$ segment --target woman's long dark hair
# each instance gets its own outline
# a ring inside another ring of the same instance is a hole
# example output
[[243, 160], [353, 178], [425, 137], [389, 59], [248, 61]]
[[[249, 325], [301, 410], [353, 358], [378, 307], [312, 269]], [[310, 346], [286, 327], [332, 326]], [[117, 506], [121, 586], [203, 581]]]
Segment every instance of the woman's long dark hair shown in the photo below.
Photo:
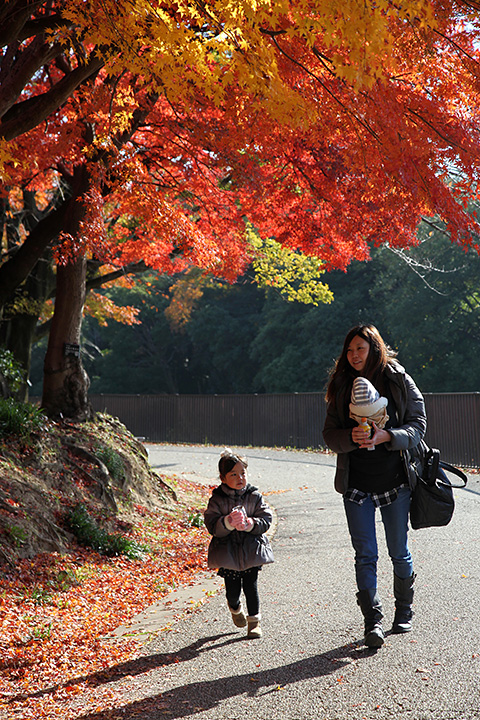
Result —
[[365, 367], [362, 371], [362, 376], [368, 378], [377, 389], [381, 391], [382, 377], [385, 368], [395, 358], [396, 354], [384, 341], [376, 327], [371, 324], [354, 326], [348, 333], [345, 339], [342, 351], [330, 374], [326, 395], [326, 399], [328, 403], [334, 402], [337, 392], [345, 386], [351, 386], [353, 379], [359, 375], [350, 364], [347, 358], [348, 349], [353, 339], [357, 336], [368, 342], [370, 348]]

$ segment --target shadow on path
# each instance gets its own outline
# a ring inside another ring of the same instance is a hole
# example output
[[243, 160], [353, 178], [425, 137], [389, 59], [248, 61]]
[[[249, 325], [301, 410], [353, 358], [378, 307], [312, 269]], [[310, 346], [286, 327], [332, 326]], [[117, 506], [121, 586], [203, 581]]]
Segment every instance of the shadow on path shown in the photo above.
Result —
[[[241, 639], [236, 632], [202, 638], [177, 652], [165, 653], [159, 653], [151, 655], [143, 655], [135, 659], [113, 666], [106, 670], [75, 678], [32, 693], [24, 693], [9, 697], [9, 702], [44, 696], [63, 688], [85, 683], [91, 687], [96, 687], [120, 680], [124, 677], [133, 677], [157, 669], [193, 659], [206, 649], [213, 650]], [[202, 647], [208, 643], [213, 643], [206, 648]], [[236, 636], [230, 639], [231, 635]]]
[[[174, 720], [217, 707], [224, 700], [238, 696], [261, 697], [280, 690], [286, 686], [300, 681], [336, 673], [343, 667], [350, 664], [353, 658], [358, 659], [371, 656], [372, 652], [366, 649], [358, 650], [355, 644], [349, 644], [272, 669], [229, 676], [220, 675], [213, 680], [197, 681], [179, 686], [148, 698], [135, 700], [114, 710], [90, 713], [82, 716], [76, 720], [106, 720], [117, 716], [120, 709], [122, 718], [128, 720], [142, 716], [143, 720], [153, 720], [160, 717], [164, 720]], [[197, 642], [173, 655], [144, 657], [120, 667], [123, 673], [131, 675], [146, 672], [154, 667], [160, 658], [177, 658], [181, 660], [192, 659], [198, 652], [217, 648], [222, 645], [239, 642], [245, 642], [245, 638], [227, 638], [224, 642], [208, 647], [201, 647], [206, 642], [219, 640], [220, 635]]]

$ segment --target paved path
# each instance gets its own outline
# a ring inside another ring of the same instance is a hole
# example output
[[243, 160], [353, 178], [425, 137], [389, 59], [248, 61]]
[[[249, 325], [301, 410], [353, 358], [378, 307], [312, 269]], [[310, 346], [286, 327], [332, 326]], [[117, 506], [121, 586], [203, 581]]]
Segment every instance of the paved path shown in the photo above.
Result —
[[[273, 541], [276, 563], [263, 569], [259, 580], [264, 636], [261, 640], [246, 640], [244, 631], [233, 628], [222, 593], [212, 596], [193, 614], [181, 620], [144, 649], [144, 656], [128, 665], [128, 677], [120, 679], [115, 688], [122, 691], [125, 704], [109, 717], [150, 720], [186, 718], [197, 720], [385, 720], [471, 720], [480, 716], [480, 480], [472, 474], [467, 490], [456, 491], [457, 510], [449, 527], [411, 532], [411, 547], [417, 574], [414, 631], [406, 636], [388, 635], [384, 647], [376, 653], [361, 646], [362, 621], [355, 599], [353, 559], [340, 496], [333, 491], [334, 457], [315, 453], [247, 448], [250, 481], [261, 488], [276, 511], [278, 523]], [[152, 466], [161, 472], [214, 481], [220, 448], [157, 445], [149, 447]], [[388, 628], [393, 615], [392, 574], [379, 521], [379, 584]], [[108, 717], [93, 714], [88, 719]]]

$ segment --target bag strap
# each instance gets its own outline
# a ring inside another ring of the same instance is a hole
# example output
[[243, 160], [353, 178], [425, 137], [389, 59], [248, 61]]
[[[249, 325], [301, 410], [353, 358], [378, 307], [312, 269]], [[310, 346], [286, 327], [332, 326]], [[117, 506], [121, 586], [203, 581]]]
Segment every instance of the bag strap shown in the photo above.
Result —
[[[463, 471], [444, 461], [439, 461], [439, 467], [443, 470], [459, 477], [464, 483], [460, 485], [451, 485], [451, 487], [456, 488], [462, 488], [466, 486], [468, 479], [466, 475]], [[438, 482], [442, 482], [440, 478]]]
[[432, 485], [436, 482], [438, 475], [438, 469], [440, 461], [440, 451], [435, 448], [428, 448], [424, 458], [423, 473], [423, 477], [427, 483]]

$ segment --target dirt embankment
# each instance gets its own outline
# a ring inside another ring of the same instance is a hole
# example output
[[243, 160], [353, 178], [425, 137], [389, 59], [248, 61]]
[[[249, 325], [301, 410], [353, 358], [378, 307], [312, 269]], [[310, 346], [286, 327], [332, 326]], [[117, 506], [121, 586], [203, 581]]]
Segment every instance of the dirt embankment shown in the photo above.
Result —
[[73, 507], [83, 506], [91, 517], [108, 533], [128, 532], [136, 518], [138, 505], [152, 509], [171, 506], [176, 500], [174, 491], [149, 467], [147, 450], [117, 419], [99, 413], [94, 422], [78, 424], [46, 422], [42, 432], [32, 435], [28, 441], [20, 441], [12, 436], [0, 440], [0, 563], [14, 564], [18, 559], [31, 557], [40, 552], [65, 552], [74, 541], [67, 519]]

